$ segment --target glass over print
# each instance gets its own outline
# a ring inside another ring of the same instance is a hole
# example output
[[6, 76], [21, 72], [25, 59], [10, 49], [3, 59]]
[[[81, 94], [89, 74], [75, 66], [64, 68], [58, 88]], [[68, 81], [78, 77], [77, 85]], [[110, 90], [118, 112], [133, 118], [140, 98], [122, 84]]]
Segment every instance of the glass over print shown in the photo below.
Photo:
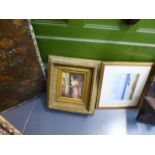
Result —
[[84, 75], [83, 74], [71, 73], [67, 72], [63, 72], [62, 75], [62, 82], [61, 95], [62, 97], [73, 98], [78, 99], [82, 99], [82, 92], [84, 79]]
[[106, 97], [110, 99], [117, 100], [131, 100], [133, 96], [134, 92], [134, 91], [136, 87], [137, 81], [138, 83], [139, 74], [123, 73], [125, 74], [119, 73], [115, 74], [113, 74], [111, 84], [109, 91], [109, 93]]
[[101, 93], [99, 101], [99, 107], [127, 107], [131, 106], [133, 107], [137, 106], [139, 102], [148, 77], [151, 69], [151, 64], [144, 63], [142, 64], [135, 63], [134, 65], [129, 65], [117, 62], [119, 63], [115, 65], [111, 65], [109, 64], [104, 66], [104, 72], [102, 80]]

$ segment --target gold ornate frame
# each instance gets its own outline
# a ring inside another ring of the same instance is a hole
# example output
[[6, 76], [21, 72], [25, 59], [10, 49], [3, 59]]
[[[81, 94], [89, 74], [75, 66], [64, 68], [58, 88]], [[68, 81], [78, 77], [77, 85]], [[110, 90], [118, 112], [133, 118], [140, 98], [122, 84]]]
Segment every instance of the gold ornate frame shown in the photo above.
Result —
[[21, 135], [23, 134], [19, 131], [11, 124], [5, 119], [1, 116], [0, 117], [0, 126], [4, 128], [4, 131], [5, 129], [7, 133], [11, 135]]
[[[140, 104], [143, 99], [146, 92], [149, 86], [150, 82], [151, 80], [152, 82], [153, 74], [153, 73], [155, 69], [155, 63], [151, 62], [114, 62], [106, 61], [102, 61], [101, 69], [100, 74], [99, 85], [97, 99], [96, 109], [117, 108], [137, 108]], [[111, 65], [116, 66], [114, 65], [121, 66], [150, 66], [151, 68], [149, 75], [146, 82], [143, 90], [140, 97], [138, 102], [133, 106], [101, 106], [103, 107], [99, 106], [99, 103], [101, 92], [103, 81], [104, 74], [104, 70], [106, 65]]]
[[[98, 74], [101, 66], [101, 62], [99, 61], [90, 60], [86, 59], [70, 58], [55, 56], [49, 56], [48, 77], [48, 92], [47, 103], [49, 108], [59, 110], [73, 112], [87, 114], [93, 114], [94, 112], [96, 101], [97, 92], [98, 86], [98, 78], [99, 78]], [[82, 91], [82, 98], [80, 99], [70, 98], [61, 96], [62, 72], [65, 72], [79, 74], [83, 74], [84, 78], [83, 86]]]

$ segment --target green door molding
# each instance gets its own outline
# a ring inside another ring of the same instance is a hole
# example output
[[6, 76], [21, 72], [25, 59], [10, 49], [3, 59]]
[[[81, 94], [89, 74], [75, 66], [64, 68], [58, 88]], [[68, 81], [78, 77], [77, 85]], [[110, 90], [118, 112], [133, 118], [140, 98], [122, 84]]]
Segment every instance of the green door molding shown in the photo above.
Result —
[[122, 20], [118, 19], [68, 19], [70, 20], [64, 19], [53, 19], [48, 20], [42, 19], [32, 20], [32, 22], [36, 36], [39, 48], [44, 62], [47, 63], [47, 59], [49, 54], [56, 55], [67, 56], [72, 57], [85, 58], [101, 60], [116, 61], [155, 61], [155, 20], [151, 19], [141, 19], [137, 24], [128, 26]]

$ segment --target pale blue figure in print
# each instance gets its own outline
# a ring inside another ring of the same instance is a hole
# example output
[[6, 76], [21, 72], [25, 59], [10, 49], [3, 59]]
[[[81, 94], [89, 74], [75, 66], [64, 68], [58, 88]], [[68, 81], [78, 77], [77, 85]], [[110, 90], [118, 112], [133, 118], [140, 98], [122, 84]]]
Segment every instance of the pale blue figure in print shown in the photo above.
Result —
[[128, 100], [132, 99], [132, 97], [134, 93], [139, 76], [139, 74], [133, 74], [127, 73], [125, 74], [114, 74], [112, 79], [112, 83], [111, 87], [112, 86], [109, 92], [109, 98], [111, 98], [113, 100]]

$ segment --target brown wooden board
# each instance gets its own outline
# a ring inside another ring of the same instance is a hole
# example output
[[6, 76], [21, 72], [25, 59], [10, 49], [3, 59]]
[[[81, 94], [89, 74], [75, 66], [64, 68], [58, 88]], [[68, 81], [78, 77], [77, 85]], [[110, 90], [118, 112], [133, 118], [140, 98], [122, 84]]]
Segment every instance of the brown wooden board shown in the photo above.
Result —
[[144, 100], [142, 100], [142, 102], [139, 112], [137, 116], [137, 120], [140, 122], [148, 124], [155, 125], [155, 70], [154, 73], [152, 76], [150, 80], [150, 84], [146, 93], [145, 96]]
[[45, 75], [42, 64], [38, 48], [36, 42], [30, 20], [0, 20], [0, 112], [6, 110], [24, 102], [32, 98], [33, 97], [45, 92]]

